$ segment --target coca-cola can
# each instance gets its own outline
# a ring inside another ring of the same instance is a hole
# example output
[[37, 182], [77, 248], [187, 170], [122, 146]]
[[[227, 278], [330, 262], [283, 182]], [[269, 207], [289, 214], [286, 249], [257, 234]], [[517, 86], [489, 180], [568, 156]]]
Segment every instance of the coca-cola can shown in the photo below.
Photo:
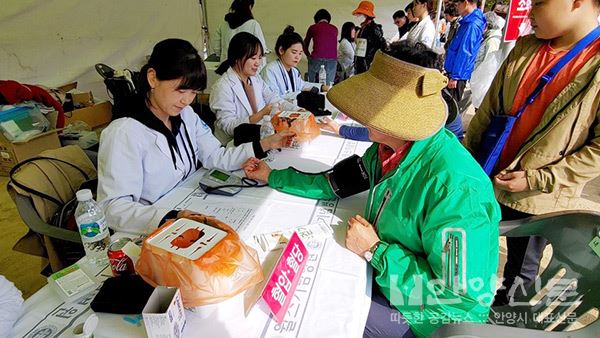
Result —
[[112, 271], [114, 277], [119, 276], [134, 274], [135, 272], [134, 266], [133, 262], [130, 257], [125, 254], [122, 249], [127, 243], [133, 241], [129, 238], [121, 238], [111, 242], [108, 249], [108, 256]]

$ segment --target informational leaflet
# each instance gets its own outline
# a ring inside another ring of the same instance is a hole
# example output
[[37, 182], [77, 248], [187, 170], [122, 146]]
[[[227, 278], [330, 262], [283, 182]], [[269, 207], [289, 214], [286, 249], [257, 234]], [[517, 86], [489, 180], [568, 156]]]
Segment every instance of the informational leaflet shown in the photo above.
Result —
[[250, 225], [260, 220], [262, 212], [259, 213], [256, 207], [245, 204], [237, 203], [233, 204], [215, 203], [207, 203], [205, 199], [206, 195], [199, 187], [179, 203], [175, 208], [177, 210], [189, 209], [202, 214], [216, 218], [232, 227], [239, 233], [245, 233]]

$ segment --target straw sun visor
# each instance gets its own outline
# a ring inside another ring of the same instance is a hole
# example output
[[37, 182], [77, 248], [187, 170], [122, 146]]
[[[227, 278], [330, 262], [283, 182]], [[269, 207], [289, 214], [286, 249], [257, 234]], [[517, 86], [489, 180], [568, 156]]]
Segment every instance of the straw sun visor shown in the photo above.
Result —
[[447, 85], [447, 78], [437, 70], [423, 67], [402, 61], [378, 51], [370, 68], [367, 72], [353, 76], [334, 86], [327, 94], [329, 101], [338, 109], [356, 121], [366, 126], [371, 127], [381, 132], [404, 140], [413, 141], [424, 139], [433, 135], [443, 127], [447, 118], [447, 108], [440, 91]]

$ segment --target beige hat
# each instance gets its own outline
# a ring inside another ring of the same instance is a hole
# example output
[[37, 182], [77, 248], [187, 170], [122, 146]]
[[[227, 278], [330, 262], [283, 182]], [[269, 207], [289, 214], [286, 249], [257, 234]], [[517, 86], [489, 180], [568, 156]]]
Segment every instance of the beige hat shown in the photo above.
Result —
[[423, 67], [402, 61], [378, 51], [368, 71], [351, 77], [332, 87], [327, 96], [328, 100], [338, 109], [356, 121], [366, 126], [371, 127], [381, 132], [404, 140], [415, 141], [430, 137], [443, 127], [447, 118], [447, 108], [440, 91], [447, 85], [447, 78], [437, 70]]

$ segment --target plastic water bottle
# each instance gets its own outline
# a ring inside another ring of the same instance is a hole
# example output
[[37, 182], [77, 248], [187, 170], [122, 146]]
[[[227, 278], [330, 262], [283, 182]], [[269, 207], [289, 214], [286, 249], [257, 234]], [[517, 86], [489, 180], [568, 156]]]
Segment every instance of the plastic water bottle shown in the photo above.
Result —
[[87, 258], [90, 262], [99, 266], [108, 264], [107, 251], [110, 241], [110, 236], [104, 214], [102, 210], [94, 200], [91, 190], [87, 189], [83, 189], [76, 193], [78, 204], [75, 213], [75, 217], [82, 240]]
[[327, 75], [325, 68], [325, 65], [321, 65], [320, 68], [318, 75], [319, 79], [319, 84], [324, 85], [326, 85]]
[[262, 120], [261, 121], [260, 134], [260, 138], [262, 139], [275, 133], [271, 120], [271, 116], [263, 116]]

